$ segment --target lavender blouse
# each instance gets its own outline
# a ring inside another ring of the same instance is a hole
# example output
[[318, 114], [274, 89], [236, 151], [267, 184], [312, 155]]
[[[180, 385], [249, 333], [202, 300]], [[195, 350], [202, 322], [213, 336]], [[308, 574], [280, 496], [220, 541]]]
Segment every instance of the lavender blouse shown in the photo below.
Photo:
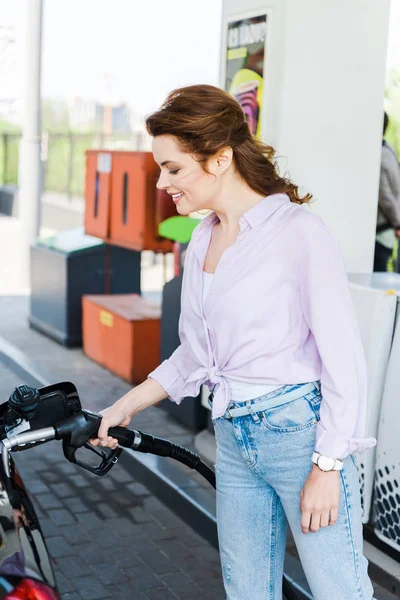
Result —
[[213, 226], [219, 220], [215, 213], [211, 213], [196, 227], [186, 253], [179, 330], [181, 344], [170, 357], [149, 375], [163, 387], [170, 399], [179, 404], [185, 396], [198, 396], [201, 384], [214, 385], [213, 418], [223, 415], [230, 400], [229, 379], [256, 384], [277, 385], [295, 384], [320, 380], [322, 397], [320, 420], [317, 425], [315, 449], [325, 455], [338, 458], [376, 446], [375, 437], [365, 437], [366, 405], [367, 393], [365, 360], [359, 331], [351, 298], [343, 257], [336, 240], [322, 219], [305, 206], [292, 203], [286, 194], [276, 194], [264, 198], [241, 216], [239, 234], [235, 243], [225, 250], [218, 265], [203, 309], [202, 296], [202, 272]]

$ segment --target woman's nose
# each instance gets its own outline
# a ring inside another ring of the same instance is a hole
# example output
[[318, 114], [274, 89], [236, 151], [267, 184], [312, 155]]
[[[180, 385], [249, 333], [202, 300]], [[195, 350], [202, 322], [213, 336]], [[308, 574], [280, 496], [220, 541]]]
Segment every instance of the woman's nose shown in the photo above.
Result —
[[166, 173], [161, 172], [158, 179], [156, 186], [158, 189], [162, 189], [165, 190], [169, 188], [169, 182], [167, 176], [164, 174]]

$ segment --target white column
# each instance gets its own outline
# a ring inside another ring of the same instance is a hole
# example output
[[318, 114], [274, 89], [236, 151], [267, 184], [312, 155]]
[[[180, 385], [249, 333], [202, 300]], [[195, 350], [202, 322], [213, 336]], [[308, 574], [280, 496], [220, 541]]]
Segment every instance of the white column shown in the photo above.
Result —
[[40, 85], [41, 67], [42, 4], [42, 0], [29, 0], [27, 3], [26, 36], [25, 83], [24, 114], [22, 140], [20, 144], [19, 171], [18, 213], [22, 226], [23, 262], [23, 274], [25, 282], [29, 284], [29, 247], [35, 240], [39, 232], [40, 220], [41, 174], [40, 149], [41, 123], [40, 115], [41, 107]]
[[[344, 253], [348, 271], [372, 272], [375, 237], [382, 131], [386, 52], [388, 33], [390, 0], [256, 0], [224, 0], [222, 39], [224, 39], [227, 19], [238, 20], [250, 14], [254, 16], [268, 12], [269, 21], [263, 104], [263, 140], [276, 147], [283, 173], [287, 171], [295, 182], [316, 197], [311, 209], [323, 217], [337, 237]], [[223, 42], [221, 56], [221, 87], [224, 87], [226, 52]]]

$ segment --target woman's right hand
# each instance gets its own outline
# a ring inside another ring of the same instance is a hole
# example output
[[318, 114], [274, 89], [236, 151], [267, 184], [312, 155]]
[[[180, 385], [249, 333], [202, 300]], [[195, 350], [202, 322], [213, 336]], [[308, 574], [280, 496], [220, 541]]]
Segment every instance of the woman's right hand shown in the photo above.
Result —
[[119, 426], [127, 427], [131, 420], [132, 416], [130, 415], [124, 402], [118, 401], [114, 403], [114, 404], [99, 413], [103, 416], [96, 438], [92, 438], [88, 440], [91, 445], [96, 446], [108, 447], [115, 449], [118, 445], [118, 441], [107, 434], [110, 427]]
[[167, 397], [167, 393], [155, 380], [148, 378], [142, 383], [131, 390], [112, 405], [104, 410], [100, 412], [102, 419], [97, 436], [87, 441], [94, 446], [99, 446], [108, 447], [115, 449], [118, 445], [118, 441], [107, 434], [110, 427], [119, 426], [128, 427], [133, 415], [148, 407], [156, 404]]

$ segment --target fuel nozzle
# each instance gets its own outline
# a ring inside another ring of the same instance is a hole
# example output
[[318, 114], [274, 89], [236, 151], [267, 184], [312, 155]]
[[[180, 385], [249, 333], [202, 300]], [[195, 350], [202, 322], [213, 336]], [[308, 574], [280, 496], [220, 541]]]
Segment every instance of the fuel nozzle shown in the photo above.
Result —
[[35, 388], [26, 385], [18, 386], [11, 395], [8, 402], [9, 409], [18, 414], [22, 418], [28, 421], [33, 418], [39, 405], [40, 397], [39, 391]]

